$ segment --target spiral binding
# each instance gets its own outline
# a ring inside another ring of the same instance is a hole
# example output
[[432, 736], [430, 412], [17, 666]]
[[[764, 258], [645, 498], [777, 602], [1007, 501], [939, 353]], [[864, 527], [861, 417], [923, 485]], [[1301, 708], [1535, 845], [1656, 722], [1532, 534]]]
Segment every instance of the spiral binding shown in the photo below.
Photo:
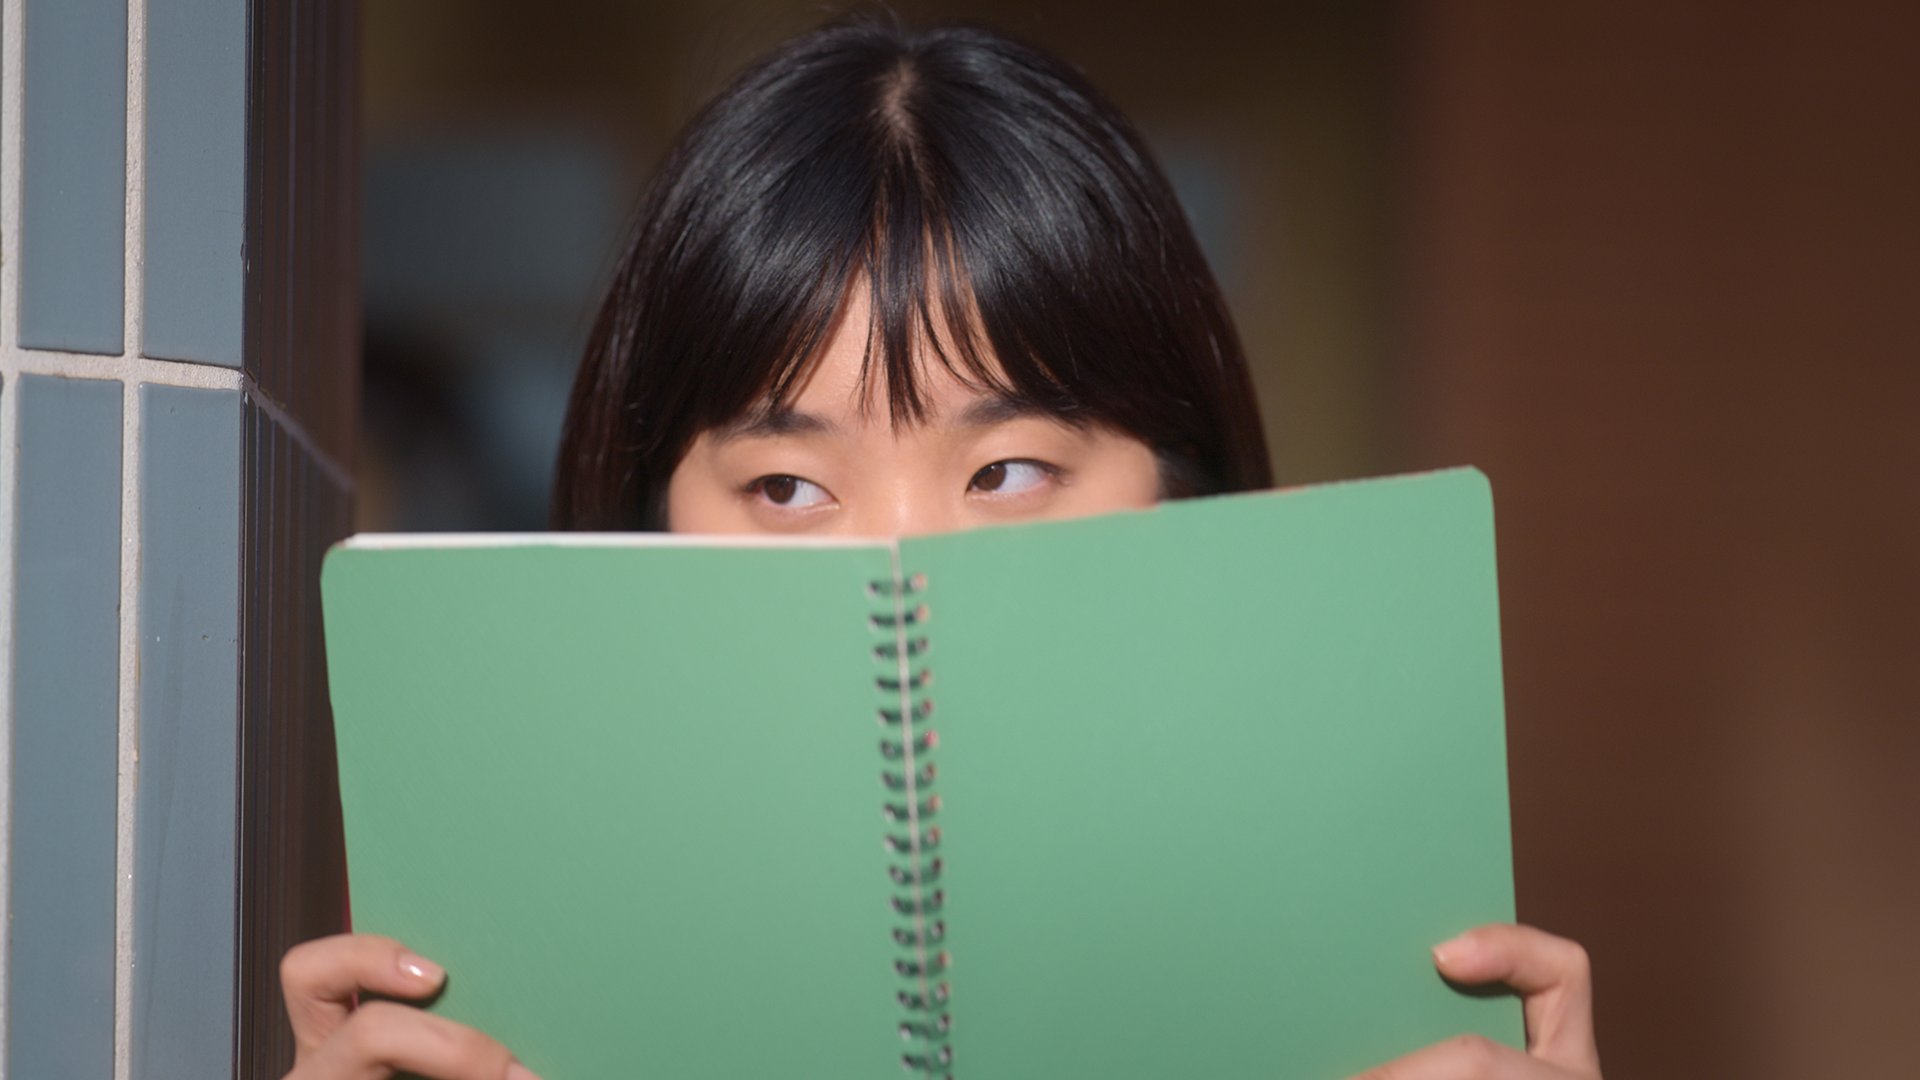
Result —
[[893, 580], [869, 582], [868, 592], [881, 606], [869, 619], [874, 630], [884, 636], [873, 652], [879, 670], [874, 683], [882, 699], [875, 712], [881, 731], [883, 814], [890, 827], [883, 843], [895, 861], [887, 870], [896, 889], [891, 908], [906, 921], [892, 930], [892, 940], [901, 951], [893, 967], [904, 983], [896, 998], [905, 1016], [898, 1026], [899, 1036], [913, 1047], [900, 1058], [907, 1072], [952, 1080], [951, 1018], [947, 1008], [951, 990], [944, 978], [951, 959], [944, 946], [946, 925], [938, 916], [945, 904], [945, 892], [938, 884], [945, 864], [937, 853], [941, 832], [933, 820], [940, 811], [936, 764], [930, 757], [939, 744], [936, 731], [926, 725], [935, 707], [928, 693], [933, 674], [924, 659], [930, 645], [922, 629], [929, 619], [928, 606], [917, 599], [926, 589], [925, 575], [903, 576], [896, 553]]

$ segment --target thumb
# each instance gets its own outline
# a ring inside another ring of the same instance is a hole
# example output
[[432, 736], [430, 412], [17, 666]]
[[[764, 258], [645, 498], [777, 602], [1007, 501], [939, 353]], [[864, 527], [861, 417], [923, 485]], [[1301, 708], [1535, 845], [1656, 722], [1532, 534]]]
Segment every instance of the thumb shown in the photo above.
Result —
[[1599, 1076], [1599, 1062], [1593, 1027], [1591, 976], [1587, 952], [1573, 941], [1522, 925], [1494, 924], [1474, 929], [1434, 948], [1435, 966], [1448, 980], [1465, 985], [1506, 984], [1523, 996], [1530, 1054], [1538, 1059], [1589, 1076]]

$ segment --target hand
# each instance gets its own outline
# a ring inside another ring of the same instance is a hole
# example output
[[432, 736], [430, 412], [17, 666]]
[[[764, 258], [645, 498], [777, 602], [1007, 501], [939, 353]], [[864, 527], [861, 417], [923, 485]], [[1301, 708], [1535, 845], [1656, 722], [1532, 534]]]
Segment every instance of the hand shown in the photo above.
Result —
[[1435, 967], [1450, 981], [1464, 985], [1505, 984], [1523, 995], [1529, 1049], [1525, 1054], [1478, 1036], [1463, 1036], [1430, 1046], [1367, 1072], [1355, 1080], [1601, 1080], [1593, 1027], [1591, 982], [1587, 954], [1578, 944], [1526, 926], [1499, 924], [1479, 927], [1434, 948]]
[[281, 985], [296, 1043], [295, 1067], [285, 1080], [384, 1080], [400, 1070], [436, 1080], [539, 1080], [498, 1043], [476, 1030], [410, 1006], [378, 1000], [355, 1007], [355, 998], [364, 991], [405, 999], [424, 999], [440, 988], [446, 975], [437, 965], [411, 953], [395, 940], [369, 935], [340, 935], [303, 943], [288, 952], [281, 963]]

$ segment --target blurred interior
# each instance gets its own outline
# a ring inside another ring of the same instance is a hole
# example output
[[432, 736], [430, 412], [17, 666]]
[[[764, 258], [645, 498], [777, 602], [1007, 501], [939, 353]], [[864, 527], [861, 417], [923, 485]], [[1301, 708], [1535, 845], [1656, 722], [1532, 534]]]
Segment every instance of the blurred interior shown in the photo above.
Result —
[[[1920, 889], [1920, 353], [1920, 147], [1910, 114], [1920, 98], [1920, 7], [1850, 4], [1304, 2], [1147, 4], [1085, 0], [898, 2], [891, 6], [913, 20], [963, 15], [1039, 41], [1075, 61], [1139, 123], [1173, 177], [1232, 304], [1255, 371], [1278, 474], [1287, 484], [1471, 462], [1492, 476], [1499, 514], [1517, 867], [1522, 918], [1583, 941], [1595, 958], [1602, 1053], [1611, 1077], [1898, 1076], [1920, 1059], [1917, 897]], [[361, 451], [362, 529], [538, 529], [571, 366], [637, 187], [681, 121], [742, 62], [827, 13], [812, 2], [415, 0], [365, 4], [366, 441]]]

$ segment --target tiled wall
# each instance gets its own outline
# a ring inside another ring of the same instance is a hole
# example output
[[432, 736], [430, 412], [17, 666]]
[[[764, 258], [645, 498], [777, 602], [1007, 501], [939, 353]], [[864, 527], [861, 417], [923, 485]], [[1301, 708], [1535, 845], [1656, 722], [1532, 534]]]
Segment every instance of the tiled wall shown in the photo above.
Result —
[[0, 741], [0, 1041], [0, 1080], [145, 1080], [280, 1075], [289, 1057], [273, 971], [287, 944], [340, 927], [345, 905], [315, 584], [320, 553], [348, 529], [357, 380], [354, 5], [313, 0], [6, 0], [0, 8]]

